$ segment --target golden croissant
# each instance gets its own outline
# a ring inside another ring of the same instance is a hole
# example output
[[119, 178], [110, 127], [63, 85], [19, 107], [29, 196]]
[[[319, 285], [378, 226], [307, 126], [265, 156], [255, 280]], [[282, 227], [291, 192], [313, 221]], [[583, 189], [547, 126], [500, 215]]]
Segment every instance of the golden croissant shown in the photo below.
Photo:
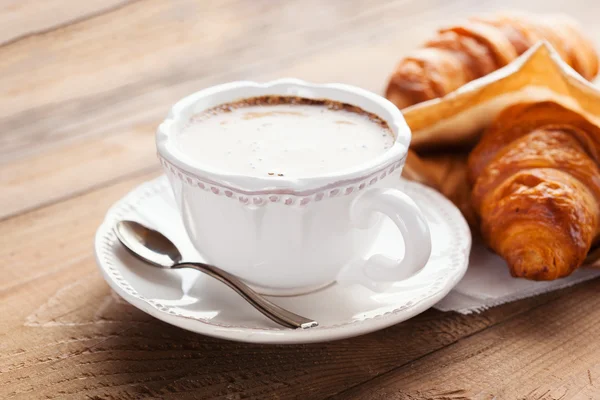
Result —
[[518, 14], [473, 17], [463, 24], [440, 30], [435, 38], [427, 42], [424, 47], [413, 52], [402, 60], [393, 73], [386, 91], [386, 97], [401, 109], [420, 102], [444, 96], [471, 81], [488, 74], [508, 64], [540, 40], [547, 40], [561, 56], [563, 60], [587, 80], [592, 79], [598, 72], [598, 58], [593, 46], [583, 35], [578, 25], [568, 17], [551, 15], [539, 16]]
[[583, 263], [590, 248], [599, 237], [600, 229], [600, 170], [598, 166], [600, 151], [600, 129], [579, 114], [553, 102], [540, 102], [515, 105], [504, 110], [487, 130], [469, 156], [468, 169], [469, 178], [473, 186], [471, 196], [472, 206], [480, 221], [481, 233], [488, 246], [505, 259], [513, 276], [536, 280], [551, 280], [569, 275]]

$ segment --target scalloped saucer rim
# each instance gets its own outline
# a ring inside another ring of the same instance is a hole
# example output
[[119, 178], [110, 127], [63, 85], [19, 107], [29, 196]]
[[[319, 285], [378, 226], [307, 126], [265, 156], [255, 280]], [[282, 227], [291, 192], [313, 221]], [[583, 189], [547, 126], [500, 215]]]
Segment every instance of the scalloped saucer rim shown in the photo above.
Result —
[[[439, 192], [414, 182], [402, 180], [402, 189], [420, 205], [430, 225], [433, 245], [432, 257], [424, 269], [406, 281], [391, 284], [389, 290], [378, 294], [358, 285], [344, 286], [335, 284], [304, 295], [285, 297], [269, 297], [275, 302], [297, 313], [316, 319], [320, 323], [320, 327], [303, 330], [293, 330], [277, 326], [248, 305], [233, 292], [222, 284], [195, 271], [168, 271], [156, 269], [141, 263], [123, 249], [112, 232], [112, 227], [118, 219], [132, 218], [160, 230], [177, 243], [186, 258], [200, 258], [191, 245], [180, 220], [165, 175], [141, 184], [114, 204], [109, 210], [95, 237], [95, 250], [98, 266], [104, 278], [112, 289], [125, 300], [139, 309], [167, 323], [198, 333], [229, 340], [260, 343], [304, 343], [334, 340], [356, 336], [382, 329], [406, 320], [426, 310], [442, 299], [462, 278], [467, 269], [471, 244], [471, 235], [467, 224], [459, 210]], [[394, 228], [385, 222], [373, 251], [384, 249], [400, 257], [403, 252], [402, 239]]]

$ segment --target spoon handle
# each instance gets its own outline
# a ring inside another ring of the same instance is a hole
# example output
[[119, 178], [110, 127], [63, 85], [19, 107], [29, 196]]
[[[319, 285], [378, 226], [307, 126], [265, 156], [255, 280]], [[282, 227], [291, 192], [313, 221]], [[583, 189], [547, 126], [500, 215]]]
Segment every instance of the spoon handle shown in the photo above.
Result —
[[238, 278], [212, 265], [195, 262], [182, 262], [172, 266], [171, 269], [190, 268], [195, 269], [204, 273], [224, 283], [234, 290], [256, 309], [273, 321], [281, 325], [294, 329], [301, 328], [305, 329], [317, 326], [318, 322], [298, 315], [284, 309], [269, 301], [257, 293]]

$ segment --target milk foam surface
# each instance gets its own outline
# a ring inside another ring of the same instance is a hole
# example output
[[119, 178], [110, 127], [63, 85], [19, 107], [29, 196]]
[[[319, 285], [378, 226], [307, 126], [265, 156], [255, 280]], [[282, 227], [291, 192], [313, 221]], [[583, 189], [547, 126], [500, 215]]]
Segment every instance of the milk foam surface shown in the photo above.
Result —
[[183, 152], [201, 163], [229, 173], [253, 176], [269, 176], [304, 177], [322, 175], [350, 168], [375, 158], [393, 145], [394, 137], [388, 127], [359, 112], [333, 109], [323, 105], [293, 104], [267, 104], [237, 107], [225, 112], [211, 112], [197, 115], [176, 137], [176, 146]]

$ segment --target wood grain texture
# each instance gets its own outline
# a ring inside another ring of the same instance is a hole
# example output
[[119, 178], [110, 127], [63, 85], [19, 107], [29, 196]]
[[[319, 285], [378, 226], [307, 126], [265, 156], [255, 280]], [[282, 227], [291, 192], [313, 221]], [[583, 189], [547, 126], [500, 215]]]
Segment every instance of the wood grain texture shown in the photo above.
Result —
[[0, 212], [0, 219], [46, 204], [52, 203], [107, 184], [140, 172], [159, 169], [153, 137], [154, 125], [143, 124], [130, 127], [127, 132], [117, 135], [112, 134], [97, 136], [84, 140], [69, 142], [50, 152], [44, 152], [35, 156], [17, 160], [0, 166], [0, 191], [3, 197]]
[[101, 14], [122, 7], [135, 0], [89, 0], [85, 1], [71, 0], [48, 0], [41, 2], [33, 0], [3, 0], [0, 4], [0, 46], [31, 36], [38, 35], [84, 20], [96, 17]]
[[187, 332], [153, 319], [113, 295], [96, 270], [92, 248], [93, 235], [109, 206], [134, 186], [159, 174], [153, 141], [155, 127], [176, 99], [209, 85], [236, 79], [266, 80], [288, 75], [318, 82], [342, 81], [380, 92], [399, 57], [431, 35], [434, 30], [476, 12], [516, 7], [539, 12], [567, 11], [582, 22], [592, 37], [600, 35], [600, 28], [588, 2], [576, 0], [488, 1], [465, 0], [311, 1], [229, 0], [222, 1], [162, 0], [50, 0], [45, 2], [0, 0], [0, 176], [0, 398], [17, 399], [208, 399], [381, 398], [416, 399], [516, 399], [600, 398], [600, 349], [597, 342], [599, 281], [492, 309], [482, 314], [466, 316], [430, 310], [409, 321], [366, 336], [329, 343], [292, 346], [251, 345], [221, 341]]
[[557, 298], [522, 315], [516, 316], [479, 334], [461, 341], [439, 352], [397, 369], [338, 396], [339, 399], [412, 399], [416, 398], [453, 399], [471, 398], [476, 399], [538, 399], [542, 400], [597, 399], [600, 395], [600, 340], [600, 323], [596, 311], [600, 306], [600, 279], [583, 284], [569, 296]]

